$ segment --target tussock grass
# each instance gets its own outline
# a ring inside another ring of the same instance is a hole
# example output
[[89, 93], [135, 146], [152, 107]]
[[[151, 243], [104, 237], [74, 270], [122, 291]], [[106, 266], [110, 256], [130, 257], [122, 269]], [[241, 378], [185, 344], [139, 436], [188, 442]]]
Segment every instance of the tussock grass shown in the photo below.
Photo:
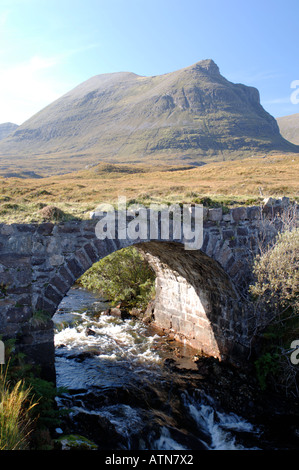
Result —
[[0, 178], [0, 221], [5, 223], [20, 222], [40, 222], [44, 221], [42, 209], [48, 206], [54, 206], [61, 210], [67, 220], [74, 218], [89, 218], [89, 212], [102, 202], [116, 203], [119, 196], [126, 196], [128, 201], [132, 200], [146, 205], [153, 203], [195, 202], [204, 197], [208, 197], [214, 201], [228, 205], [253, 204], [268, 196], [299, 198], [298, 182], [299, 178], [299, 156], [292, 154], [286, 155], [270, 155], [266, 157], [253, 157], [241, 160], [210, 163], [197, 168], [138, 165], [124, 165], [100, 164], [88, 169], [68, 174], [37, 179]]
[[35, 405], [29, 398], [30, 392], [30, 388], [25, 388], [23, 382], [19, 380], [13, 387], [8, 383], [5, 371], [1, 369], [0, 374], [0, 450], [23, 450], [28, 448], [28, 439], [31, 431], [32, 421], [29, 416], [31, 410]]

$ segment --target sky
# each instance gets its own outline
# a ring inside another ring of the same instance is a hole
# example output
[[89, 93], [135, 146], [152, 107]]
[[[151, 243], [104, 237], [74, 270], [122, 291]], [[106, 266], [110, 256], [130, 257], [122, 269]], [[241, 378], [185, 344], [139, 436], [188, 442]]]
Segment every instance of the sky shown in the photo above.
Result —
[[21, 124], [43, 108], [87, 79], [97, 74], [127, 71], [144, 76], [152, 76], [171, 72], [191, 65], [203, 59], [213, 59], [219, 67], [222, 75], [232, 82], [256, 87], [259, 91], [263, 107], [275, 117], [299, 113], [299, 77], [298, 42], [299, 0], [63, 0], [0, 0], [0, 123], [7, 122]]

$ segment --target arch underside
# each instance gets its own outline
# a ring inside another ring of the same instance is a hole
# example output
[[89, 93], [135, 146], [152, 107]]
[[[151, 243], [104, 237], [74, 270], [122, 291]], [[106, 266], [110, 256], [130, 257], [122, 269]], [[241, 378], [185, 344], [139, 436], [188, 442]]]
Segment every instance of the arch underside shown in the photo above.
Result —
[[236, 357], [242, 354], [245, 345], [244, 336], [246, 334], [242, 320], [241, 307], [238, 295], [231, 281], [218, 262], [209, 257], [201, 251], [185, 251], [183, 244], [170, 242], [151, 242], [138, 245], [156, 274], [156, 295], [154, 313], [155, 322], [161, 327], [171, 330], [177, 334], [177, 338], [185, 341], [190, 345], [206, 354], [223, 359]]

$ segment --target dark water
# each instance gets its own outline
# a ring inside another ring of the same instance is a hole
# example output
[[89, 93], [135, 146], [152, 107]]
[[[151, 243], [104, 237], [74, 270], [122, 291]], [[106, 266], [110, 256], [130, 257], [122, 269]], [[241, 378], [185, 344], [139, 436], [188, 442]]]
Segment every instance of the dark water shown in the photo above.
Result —
[[[240, 416], [218, 409], [212, 396], [206, 395], [199, 386], [197, 373], [191, 350], [183, 345], [179, 345], [134, 319], [123, 320], [103, 313], [108, 305], [91, 293], [81, 289], [72, 289], [62, 302], [54, 317], [56, 328], [55, 336], [57, 385], [67, 387], [68, 391], [61, 398], [57, 399], [59, 406], [71, 409], [65, 424], [67, 431], [85, 436], [95, 442], [99, 449], [151, 450], [244, 449], [258, 449], [260, 429]], [[170, 367], [175, 359], [177, 367], [177, 373]]]

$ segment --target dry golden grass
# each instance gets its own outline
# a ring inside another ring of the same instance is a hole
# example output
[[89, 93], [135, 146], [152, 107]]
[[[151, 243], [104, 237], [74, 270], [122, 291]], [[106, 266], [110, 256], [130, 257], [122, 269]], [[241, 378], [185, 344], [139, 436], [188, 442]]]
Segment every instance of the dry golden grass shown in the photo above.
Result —
[[261, 197], [274, 196], [287, 196], [293, 198], [298, 198], [299, 155], [288, 154], [263, 157], [253, 157], [241, 160], [212, 163], [197, 168], [185, 169], [136, 165], [119, 165], [101, 164], [89, 169], [63, 175], [38, 179], [0, 178], [0, 220], [7, 223], [16, 222], [43, 221], [42, 209], [46, 206], [56, 206], [64, 212], [66, 218], [89, 218], [89, 212], [102, 202], [116, 203], [118, 196], [126, 196], [128, 201], [136, 201], [145, 205], [155, 202], [197, 202], [205, 196], [225, 204], [256, 203]]

